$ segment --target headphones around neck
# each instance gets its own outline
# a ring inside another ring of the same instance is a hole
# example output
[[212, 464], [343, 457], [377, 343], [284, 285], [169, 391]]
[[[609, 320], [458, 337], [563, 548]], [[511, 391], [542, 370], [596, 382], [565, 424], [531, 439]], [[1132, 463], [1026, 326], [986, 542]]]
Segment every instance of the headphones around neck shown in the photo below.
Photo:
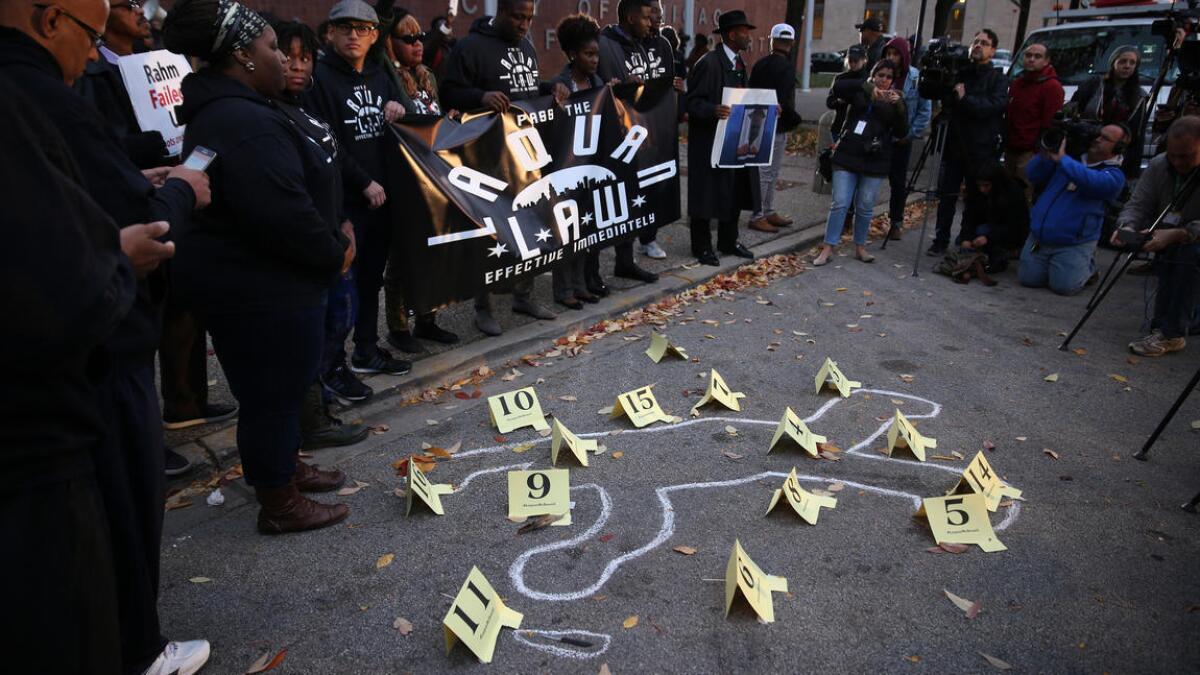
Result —
[[1132, 141], [1132, 130], [1124, 123], [1115, 123], [1122, 130], [1123, 134], [1122, 140], [1114, 143], [1113, 150], [1114, 155], [1123, 155]]

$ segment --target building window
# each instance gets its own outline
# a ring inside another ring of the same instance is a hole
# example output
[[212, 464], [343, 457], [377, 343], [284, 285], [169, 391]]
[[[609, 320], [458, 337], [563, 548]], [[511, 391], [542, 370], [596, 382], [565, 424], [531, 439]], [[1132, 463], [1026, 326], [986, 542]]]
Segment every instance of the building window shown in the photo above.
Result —
[[817, 40], [822, 39], [823, 27], [823, 16], [825, 4], [824, 0], [816, 0], [814, 3], [814, 17], [812, 29], [812, 39]]
[[877, 18], [881, 20], [885, 27], [885, 32], [890, 33], [896, 33], [889, 20], [889, 12], [890, 2], [887, 0], [866, 0], [863, 19], [872, 18]]

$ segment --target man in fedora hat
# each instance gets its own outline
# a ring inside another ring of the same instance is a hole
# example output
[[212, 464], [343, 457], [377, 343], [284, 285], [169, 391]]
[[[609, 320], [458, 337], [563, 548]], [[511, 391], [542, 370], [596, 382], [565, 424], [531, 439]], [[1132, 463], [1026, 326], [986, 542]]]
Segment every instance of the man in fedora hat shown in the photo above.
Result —
[[719, 120], [729, 118], [731, 107], [722, 104], [723, 88], [746, 88], [749, 79], [746, 65], [738, 53], [747, 49], [751, 42], [750, 32], [753, 28], [743, 10], [734, 10], [720, 14], [717, 32], [722, 36], [721, 44], [703, 56], [689, 73], [686, 106], [689, 117], [688, 188], [688, 208], [690, 220], [692, 253], [705, 265], [718, 266], [719, 260], [711, 245], [710, 220], [718, 220], [718, 251], [751, 260], [755, 256], [738, 241], [737, 221], [741, 210], [755, 208], [758, 202], [758, 178], [756, 168], [732, 169], [712, 167], [710, 160]]

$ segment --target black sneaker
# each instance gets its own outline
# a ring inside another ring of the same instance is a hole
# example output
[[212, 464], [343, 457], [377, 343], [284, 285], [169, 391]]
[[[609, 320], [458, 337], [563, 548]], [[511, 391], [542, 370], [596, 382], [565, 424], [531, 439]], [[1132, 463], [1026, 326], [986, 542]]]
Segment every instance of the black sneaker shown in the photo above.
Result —
[[418, 338], [432, 341], [444, 344], [453, 344], [459, 342], [459, 336], [452, 332], [444, 329], [438, 326], [432, 321], [425, 322], [418, 321], [413, 331], [413, 335]]
[[222, 404], [210, 404], [205, 407], [200, 416], [177, 419], [164, 417], [163, 424], [166, 430], [177, 430], [205, 424], [221, 422], [231, 419], [237, 415], [238, 407], [234, 405]]
[[428, 350], [408, 331], [390, 331], [387, 338], [388, 343], [394, 347], [405, 353], [414, 354], [424, 353]]
[[170, 449], [166, 449], [164, 465], [165, 475], [170, 476], [177, 476], [187, 473], [193, 468], [193, 464], [189, 459], [178, 453]]
[[365, 374], [375, 374], [404, 375], [409, 373], [411, 369], [411, 363], [403, 360], [394, 358], [385, 350], [376, 346], [367, 354], [363, 354], [357, 349], [351, 359], [351, 369], [354, 373]]
[[373, 390], [353, 375], [343, 362], [319, 378], [322, 386], [332, 394], [343, 400], [353, 402], [364, 401], [373, 395]]

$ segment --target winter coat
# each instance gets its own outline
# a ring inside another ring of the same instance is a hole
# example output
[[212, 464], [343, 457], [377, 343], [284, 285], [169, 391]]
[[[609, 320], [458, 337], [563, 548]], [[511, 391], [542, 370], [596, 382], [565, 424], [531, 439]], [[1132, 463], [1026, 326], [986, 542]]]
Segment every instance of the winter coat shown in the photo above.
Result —
[[[97, 110], [64, 83], [61, 69], [52, 55], [34, 40], [14, 29], [0, 26], [0, 69], [34, 101], [65, 140], [79, 168], [82, 186], [119, 227], [165, 220], [172, 228], [169, 239], [185, 226], [195, 203], [195, 196], [189, 184], [179, 179], [171, 179], [156, 190], [126, 155], [120, 141]], [[159, 271], [139, 281], [136, 303], [110, 338], [107, 348], [127, 363], [150, 361], [159, 343], [162, 307], [166, 291], [166, 279]]]
[[660, 34], [652, 34], [644, 40], [642, 44], [647, 58], [647, 80], [661, 78], [673, 78], [677, 76], [675, 58], [675, 53], [667, 39]]
[[328, 125], [342, 150], [345, 202], [348, 209], [363, 210], [367, 203], [362, 191], [373, 181], [384, 184], [387, 177], [387, 154], [392, 141], [382, 112], [386, 102], [407, 98], [383, 68], [372, 59], [367, 59], [361, 72], [355, 71], [349, 63], [330, 49], [318, 61], [315, 68], [312, 87], [301, 97], [304, 109]]
[[624, 83], [630, 76], [644, 80], [649, 79], [650, 66], [646, 51], [642, 44], [636, 41], [617, 25], [609, 25], [602, 30], [598, 43], [599, 49], [599, 62], [597, 74], [606, 82], [616, 79]]
[[1115, 160], [1109, 160], [1093, 166], [1088, 166], [1068, 156], [1063, 156], [1058, 163], [1039, 154], [1027, 164], [1026, 173], [1033, 187], [1043, 189], [1032, 209], [1030, 217], [1030, 234], [1035, 241], [1051, 245], [1074, 245], [1098, 240], [1101, 234], [1107, 202], [1118, 197], [1125, 184], [1125, 177]]
[[440, 84], [441, 106], [447, 110], [455, 109], [465, 112], [481, 109], [484, 94], [491, 91], [500, 91], [513, 101], [533, 98], [539, 95], [540, 78], [537, 53], [527, 36], [517, 44], [511, 44], [497, 32], [490, 17], [482, 17], [473, 23], [467, 36], [456, 43], [447, 63], [445, 77]]
[[[837, 85], [842, 82], [855, 79], [860, 85], [867, 76], [866, 68], [858, 70], [848, 70], [838, 74], [834, 78], [828, 93], [826, 101], [827, 108], [835, 111], [835, 116], [830, 128], [831, 133], [835, 139], [839, 136], [844, 126], [848, 105], [848, 101], [839, 98], [837, 92]], [[850, 89], [841, 89], [841, 91], [850, 91]]]
[[168, 163], [167, 149], [162, 134], [157, 131], [142, 132], [118, 66], [108, 60], [103, 52], [109, 51], [101, 46], [101, 58], [88, 63], [83, 76], [76, 81], [75, 89], [99, 110], [120, 140], [127, 154], [139, 169], [147, 169], [162, 166]]
[[440, 81], [444, 79], [446, 72], [446, 66], [456, 41], [452, 38], [447, 38], [443, 35], [437, 34], [435, 30], [425, 42], [423, 56], [423, 63], [432, 70], [436, 78]]
[[798, 127], [803, 122], [795, 107], [795, 83], [796, 71], [795, 64], [788, 58], [780, 54], [773, 52], [757, 61], [752, 68], [749, 85], [751, 88], [774, 89], [782, 112], [776, 130], [776, 134], [784, 134]]
[[893, 88], [901, 90], [903, 94], [908, 115], [909, 128], [907, 138], [912, 139], [920, 136], [928, 126], [931, 118], [931, 101], [920, 97], [918, 90], [919, 70], [911, 66], [910, 46], [907, 39], [898, 36], [886, 42], [885, 49], [889, 47], [896, 49], [900, 55], [901, 61], [896, 71], [897, 75], [893, 82]]
[[1016, 152], [1028, 152], [1035, 150], [1038, 137], [1051, 123], [1056, 113], [1062, 109], [1064, 97], [1063, 88], [1052, 65], [1047, 65], [1040, 72], [1025, 72], [1010, 84], [1006, 118], [1007, 134], [1007, 149]]
[[686, 105], [689, 116], [688, 130], [688, 214], [694, 218], [728, 221], [737, 219], [740, 211], [756, 209], [759, 200], [757, 168], [732, 169], [711, 167], [711, 156], [718, 123], [714, 110], [721, 103], [723, 88], [746, 88], [748, 81], [746, 70], [737, 70], [721, 45], [698, 60], [688, 75]]
[[[1182, 188], [1186, 176], [1178, 175], [1168, 161], [1165, 154], [1161, 154], [1149, 161], [1145, 171], [1137, 183], [1132, 195], [1122, 209], [1118, 218], [1118, 224], [1138, 230], [1148, 228], [1173, 199], [1176, 191]], [[1200, 188], [1196, 189], [1188, 200], [1184, 202], [1181, 210], [1179, 227], [1185, 227], [1189, 233], [1193, 242], [1200, 238]], [[1163, 228], [1170, 227], [1164, 224]]]
[[908, 137], [908, 116], [903, 99], [894, 104], [872, 100], [873, 84], [869, 81], [844, 80], [836, 85], [838, 98], [850, 102], [843, 131], [832, 157], [835, 168], [871, 176], [887, 176], [890, 172], [894, 141]]
[[[1077, 113], [1083, 118], [1100, 122], [1104, 124], [1125, 123], [1133, 133], [1138, 134], [1148, 105], [1138, 105], [1150, 96], [1145, 90], [1136, 84], [1114, 88], [1104, 75], [1096, 75], [1085, 82], [1076, 89], [1070, 101], [1076, 108]], [[1135, 177], [1140, 173], [1142, 159], [1144, 155], [1144, 136], [1137, 135], [1129, 144], [1125, 152], [1122, 167], [1128, 177]]]
[[964, 161], [970, 166], [977, 166], [998, 155], [1004, 130], [1004, 113], [1007, 100], [1008, 81], [1003, 72], [988, 63], [969, 66], [964, 72], [965, 96], [951, 105], [945, 156], [960, 161]]
[[212, 195], [211, 206], [197, 213], [187, 231], [182, 233], [172, 270], [179, 294], [205, 313], [320, 307], [341, 267], [348, 241], [341, 233], [341, 190], [337, 142], [324, 124], [288, 104], [266, 98], [231, 78], [205, 70], [186, 76], [182, 85], [184, 100], [177, 113], [185, 124], [184, 154], [199, 144], [214, 150], [218, 156], [208, 170]]
[[1027, 203], [1023, 185], [1015, 181], [1011, 181], [1006, 184], [995, 182], [988, 196], [979, 195], [981, 206], [976, 212], [979, 218], [966, 218], [962, 220], [959, 241], [972, 240], [979, 236], [988, 236], [988, 245], [983, 249], [986, 253], [1010, 251], [1021, 247], [1028, 235], [1030, 219], [1030, 210]]

